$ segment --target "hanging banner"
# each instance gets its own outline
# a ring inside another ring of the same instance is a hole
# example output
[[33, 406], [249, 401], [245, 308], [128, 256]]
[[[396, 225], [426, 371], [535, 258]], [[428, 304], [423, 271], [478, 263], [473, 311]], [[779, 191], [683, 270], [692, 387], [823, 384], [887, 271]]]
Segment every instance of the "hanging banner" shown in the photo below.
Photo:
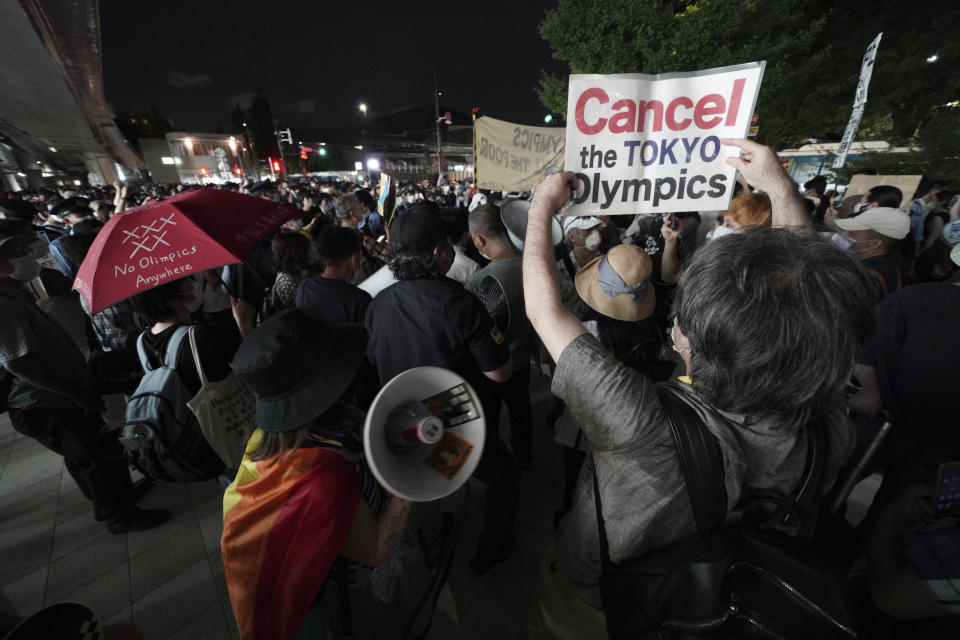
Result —
[[627, 214], [726, 209], [732, 195], [736, 170], [725, 162], [727, 157], [739, 155], [739, 149], [720, 145], [720, 138], [744, 138], [749, 130], [765, 65], [763, 61], [694, 72], [660, 74], [570, 75], [569, 84], [565, 169], [576, 173], [581, 187], [564, 215]]
[[844, 164], [850, 147], [853, 142], [859, 127], [867, 98], [867, 93], [878, 48], [882, 35], [882, 31], [869, 45], [864, 55], [852, 113], [844, 134], [835, 159], [832, 168], [841, 168]]
[[520, 192], [530, 190], [543, 179], [545, 169], [552, 166], [561, 167], [564, 156], [564, 130], [559, 128], [524, 126], [483, 116], [475, 120], [475, 165], [479, 189]]

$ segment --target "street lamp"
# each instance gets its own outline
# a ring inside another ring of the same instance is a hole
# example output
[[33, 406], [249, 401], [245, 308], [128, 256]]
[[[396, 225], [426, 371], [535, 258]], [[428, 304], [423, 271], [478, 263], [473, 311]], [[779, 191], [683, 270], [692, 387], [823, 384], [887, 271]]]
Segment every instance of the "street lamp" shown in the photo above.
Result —
[[[370, 164], [367, 160], [367, 152], [366, 150], [367, 146], [365, 138], [365, 130], [367, 110], [367, 105], [362, 102], [359, 105], [359, 109], [363, 116], [364, 126], [361, 131], [363, 151], [364, 151], [364, 158], [365, 164]], [[369, 180], [369, 170], [368, 172], [368, 182]]]

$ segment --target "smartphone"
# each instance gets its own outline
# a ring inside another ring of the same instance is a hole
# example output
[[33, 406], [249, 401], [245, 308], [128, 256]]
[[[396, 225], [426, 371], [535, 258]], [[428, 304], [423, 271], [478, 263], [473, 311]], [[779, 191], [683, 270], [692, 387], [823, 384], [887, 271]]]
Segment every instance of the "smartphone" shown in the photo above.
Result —
[[960, 461], [940, 463], [934, 495], [934, 507], [938, 517], [960, 517]]

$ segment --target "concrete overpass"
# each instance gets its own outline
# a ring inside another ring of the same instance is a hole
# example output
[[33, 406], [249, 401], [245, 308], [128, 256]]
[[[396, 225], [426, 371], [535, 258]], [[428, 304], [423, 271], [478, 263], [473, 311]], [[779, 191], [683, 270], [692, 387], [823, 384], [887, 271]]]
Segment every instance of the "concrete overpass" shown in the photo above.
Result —
[[110, 183], [124, 176], [136, 175], [145, 165], [116, 128], [113, 109], [106, 101], [103, 90], [99, 6], [97, 0], [0, 0], [0, 24], [4, 24], [4, 34], [0, 41], [0, 173], [4, 174], [0, 191], [61, 183], [70, 184], [75, 180]]

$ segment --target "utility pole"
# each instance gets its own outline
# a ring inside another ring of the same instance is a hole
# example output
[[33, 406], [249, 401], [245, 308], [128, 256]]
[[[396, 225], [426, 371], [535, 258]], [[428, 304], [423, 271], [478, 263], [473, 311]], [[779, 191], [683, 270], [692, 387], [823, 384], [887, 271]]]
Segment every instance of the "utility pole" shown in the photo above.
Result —
[[[284, 139], [283, 138], [279, 129], [279, 119], [275, 119], [275, 134], [277, 139], [279, 160], [281, 169], [281, 176], [283, 181], [287, 181], [289, 180], [287, 168], [282, 145]], [[287, 130], [287, 131], [289, 135], [289, 130]]]
[[444, 172], [443, 167], [442, 148], [439, 109], [439, 95], [437, 75], [435, 71], [434, 77], [435, 89], [434, 88], [435, 106], [435, 120], [437, 143], [438, 174], [437, 183]]

